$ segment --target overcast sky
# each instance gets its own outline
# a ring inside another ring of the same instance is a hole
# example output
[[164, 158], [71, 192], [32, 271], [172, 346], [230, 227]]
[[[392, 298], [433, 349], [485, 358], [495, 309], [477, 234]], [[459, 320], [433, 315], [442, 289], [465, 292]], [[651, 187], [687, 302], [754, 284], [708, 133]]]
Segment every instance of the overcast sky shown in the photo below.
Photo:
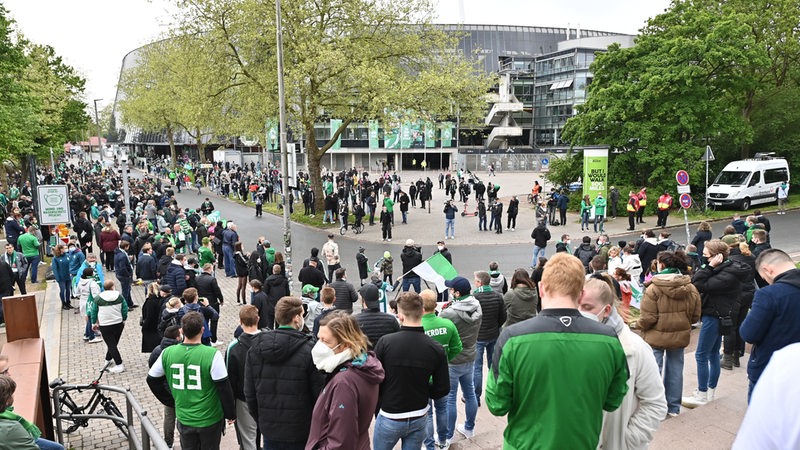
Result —
[[[114, 100], [122, 59], [128, 52], [157, 38], [168, 27], [172, 2], [165, 0], [0, 0], [27, 38], [37, 43], [50, 45], [71, 65], [80, 71], [87, 79], [86, 102], [91, 104], [93, 99], [104, 99], [98, 104], [101, 108]], [[666, 0], [463, 0], [463, 23], [523, 25], [582, 28], [636, 34], [648, 18], [663, 12], [670, 2]], [[458, 0], [439, 0], [439, 23], [459, 23], [462, 17]]]

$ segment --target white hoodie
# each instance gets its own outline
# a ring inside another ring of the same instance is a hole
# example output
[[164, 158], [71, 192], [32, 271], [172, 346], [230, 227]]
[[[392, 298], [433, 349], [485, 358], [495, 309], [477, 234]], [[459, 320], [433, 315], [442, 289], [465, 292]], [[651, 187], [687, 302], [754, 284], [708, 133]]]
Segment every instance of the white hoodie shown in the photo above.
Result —
[[87, 303], [90, 293], [95, 299], [100, 295], [101, 290], [98, 284], [94, 278], [81, 278], [78, 282], [75, 293], [79, 298], [79, 304], [80, 314], [84, 317], [87, 313]]

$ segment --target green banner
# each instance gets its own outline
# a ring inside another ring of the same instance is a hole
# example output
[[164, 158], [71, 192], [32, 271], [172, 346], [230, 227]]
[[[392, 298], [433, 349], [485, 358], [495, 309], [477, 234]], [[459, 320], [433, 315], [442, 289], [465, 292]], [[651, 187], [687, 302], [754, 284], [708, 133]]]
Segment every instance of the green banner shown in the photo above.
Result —
[[583, 184], [583, 195], [589, 195], [590, 199], [594, 200], [599, 192], [607, 198], [608, 182], [608, 149], [587, 149], [583, 151], [584, 161]]
[[441, 147], [451, 147], [452, 145], [453, 130], [453, 126], [452, 122], [442, 122], [441, 127]]
[[400, 148], [406, 149], [411, 148], [412, 140], [412, 125], [408, 122], [404, 122], [401, 126]]
[[[339, 128], [342, 124], [342, 119], [331, 119], [330, 121], [331, 135], [331, 139], [335, 133]], [[341, 149], [341, 137], [339, 137], [333, 144], [329, 149]]]
[[368, 127], [369, 149], [379, 149], [379, 122], [376, 120], [370, 120]]
[[435, 127], [433, 123], [429, 122], [425, 122], [425, 135], [424, 133], [425, 141], [425, 148], [434, 148], [436, 145], [436, 136]]
[[396, 149], [400, 148], [400, 131], [396, 128], [384, 128], [384, 149]]

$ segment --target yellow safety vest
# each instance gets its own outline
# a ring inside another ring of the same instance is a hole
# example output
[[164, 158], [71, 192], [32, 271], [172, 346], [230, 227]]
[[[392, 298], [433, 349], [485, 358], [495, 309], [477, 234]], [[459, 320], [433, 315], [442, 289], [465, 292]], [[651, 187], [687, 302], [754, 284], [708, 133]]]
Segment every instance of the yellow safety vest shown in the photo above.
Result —
[[635, 203], [633, 203], [629, 200], [627, 204], [627, 211], [630, 212], [636, 212]]

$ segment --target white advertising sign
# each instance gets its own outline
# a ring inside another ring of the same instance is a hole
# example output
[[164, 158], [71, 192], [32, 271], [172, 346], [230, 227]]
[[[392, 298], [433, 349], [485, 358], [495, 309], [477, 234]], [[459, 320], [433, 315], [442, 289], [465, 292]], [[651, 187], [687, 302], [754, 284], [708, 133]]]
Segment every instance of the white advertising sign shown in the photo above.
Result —
[[40, 185], [37, 189], [39, 223], [42, 225], [56, 225], [60, 224], [71, 223], [71, 219], [68, 188], [66, 185]]

